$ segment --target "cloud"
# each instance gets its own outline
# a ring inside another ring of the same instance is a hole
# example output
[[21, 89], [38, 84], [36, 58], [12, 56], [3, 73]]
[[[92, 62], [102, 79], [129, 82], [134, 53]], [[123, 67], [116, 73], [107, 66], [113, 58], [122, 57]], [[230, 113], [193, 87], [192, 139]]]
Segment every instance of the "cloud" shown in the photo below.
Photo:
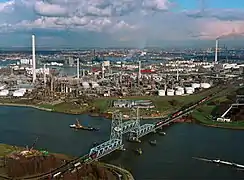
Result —
[[36, 13], [40, 14], [38, 15], [53, 16], [67, 16], [67, 12], [66, 8], [59, 6], [61, 5], [55, 4], [51, 4], [40, 1], [41, 2], [36, 2], [35, 6], [34, 6]]
[[[28, 37], [32, 33], [38, 33], [41, 39], [50, 39], [50, 34], [58, 38], [56, 42], [66, 42], [72, 44], [71, 39], [64, 34], [74, 34], [85, 39], [82, 43], [94, 42], [103, 43], [100, 41], [110, 41], [116, 43], [120, 43], [135, 44], [139, 47], [144, 47], [157, 41], [164, 45], [166, 41], [180, 41], [198, 39], [214, 39], [219, 36], [228, 37], [233, 34], [238, 35], [243, 34], [244, 10], [223, 9], [218, 11], [209, 9], [203, 12], [197, 11], [175, 11], [176, 4], [169, 0], [8, 0], [10, 1], [0, 3], [0, 35], [8, 33], [15, 36], [25, 33], [29, 35], [21, 37]], [[56, 36], [54, 32], [59, 32]], [[75, 37], [73, 41], [78, 40]]]
[[229, 21], [244, 20], [244, 9], [207, 9], [203, 11], [196, 10], [198, 11], [184, 11], [184, 12], [188, 17], [195, 18], [213, 18], [224, 21]]

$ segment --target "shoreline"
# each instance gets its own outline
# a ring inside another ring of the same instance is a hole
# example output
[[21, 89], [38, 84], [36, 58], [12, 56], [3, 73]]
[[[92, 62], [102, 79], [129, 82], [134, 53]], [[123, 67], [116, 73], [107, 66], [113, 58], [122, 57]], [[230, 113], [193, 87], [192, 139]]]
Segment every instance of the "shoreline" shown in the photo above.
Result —
[[[86, 112], [78, 113], [74, 113], [66, 112], [56, 111], [52, 109], [41, 107], [37, 105], [20, 104], [16, 103], [1, 103], [0, 101], [0, 106], [4, 106], [21, 107], [25, 107], [37, 109], [43, 111], [59, 113], [73, 115], [78, 115], [87, 114], [92, 117], [104, 117], [108, 119], [112, 119], [108, 117], [105, 115], [109, 113], [94, 113]], [[142, 116], [141, 119], [147, 119], [145, 120], [153, 119], [151, 120], [156, 119], [161, 119], [167, 116], [150, 117], [152, 116]]]
[[227, 129], [236, 130], [244, 130], [244, 127], [228, 127], [221, 125], [212, 125], [204, 123], [198, 122], [200, 123], [195, 123], [197, 124], [208, 127], [217, 128]]
[[[103, 117], [108, 119], [112, 119], [103, 114], [106, 114], [104, 113], [91, 113], [87, 112], [79, 113], [72, 113], [62, 112], [56, 111], [52, 109], [41, 107], [40, 107], [36, 105], [21, 104], [15, 103], [0, 103], [0, 106], [5, 106], [20, 107], [24, 107], [37, 109], [43, 111], [58, 113], [73, 115], [78, 115], [87, 114], [92, 117]], [[221, 125], [212, 125], [204, 123], [201, 122], [201, 121], [195, 120], [198, 121], [198, 124], [209, 127], [218, 128], [230, 129], [235, 130], [244, 130], [244, 127], [228, 127]], [[148, 120], [155, 120], [160, 119], [166, 117], [164, 116], [160, 117], [141, 117], [141, 119]]]

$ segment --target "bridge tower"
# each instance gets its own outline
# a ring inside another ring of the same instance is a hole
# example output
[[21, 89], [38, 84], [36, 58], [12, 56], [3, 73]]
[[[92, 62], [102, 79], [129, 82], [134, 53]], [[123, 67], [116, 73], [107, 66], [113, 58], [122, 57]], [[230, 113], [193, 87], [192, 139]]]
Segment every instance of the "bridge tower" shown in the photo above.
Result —
[[113, 111], [112, 118], [111, 129], [110, 140], [115, 139], [123, 140], [122, 139], [123, 132], [122, 125], [122, 121], [123, 117], [121, 112], [117, 111], [115, 111], [114, 113]]

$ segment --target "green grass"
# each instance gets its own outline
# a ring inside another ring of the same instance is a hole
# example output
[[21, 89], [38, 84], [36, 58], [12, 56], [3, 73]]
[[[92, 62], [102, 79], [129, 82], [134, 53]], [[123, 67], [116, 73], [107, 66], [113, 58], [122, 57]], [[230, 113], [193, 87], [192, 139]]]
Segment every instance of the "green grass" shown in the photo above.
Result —
[[21, 150], [22, 148], [17, 147], [9, 145], [4, 144], [0, 144], [0, 157], [3, 157], [17, 150]]
[[232, 128], [243, 128], [244, 130], [244, 121], [225, 122], [221, 122], [213, 121], [211, 114], [214, 109], [218, 107], [217, 106], [211, 105], [204, 105], [199, 108], [194, 110], [192, 114], [192, 117], [198, 122], [203, 124], [217, 127]]
[[[147, 110], [146, 109], [142, 109], [140, 110], [140, 114], [144, 115], [145, 114], [149, 114], [158, 111], [163, 114], [167, 114], [172, 112], [178, 109], [183, 106], [193, 102], [195, 102], [208, 95], [220, 89], [217, 88], [212, 88], [205, 91], [203, 91], [197, 94], [182, 96], [171, 96], [173, 97], [165, 96], [162, 97], [158, 96], [142, 96], [124, 97], [120, 99], [133, 100], [151, 100], [155, 108]], [[118, 99], [120, 98], [112, 97], [105, 97], [101, 98], [95, 99], [91, 106], [93, 106], [100, 109], [100, 112], [110, 112], [115, 110], [117, 108], [113, 108], [111, 105], [113, 101]], [[122, 108], [118, 110], [120, 110], [125, 113], [131, 110], [128, 108]], [[174, 102], [174, 103], [171, 102], [175, 101]]]

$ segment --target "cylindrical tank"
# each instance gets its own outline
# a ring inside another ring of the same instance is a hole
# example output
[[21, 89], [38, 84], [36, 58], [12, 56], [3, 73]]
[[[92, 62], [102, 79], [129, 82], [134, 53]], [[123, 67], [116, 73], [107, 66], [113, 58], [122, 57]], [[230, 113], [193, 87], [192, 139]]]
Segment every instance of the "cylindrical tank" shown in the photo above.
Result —
[[110, 66], [110, 61], [103, 61], [103, 65], [106, 66]]
[[6, 86], [7, 85], [0, 85], [0, 90], [3, 90]]
[[177, 90], [182, 92], [184, 95], [184, 88], [182, 87], [177, 87]]
[[9, 94], [9, 90], [4, 90], [0, 91], [0, 96], [7, 96]]
[[187, 89], [186, 92], [188, 94], [193, 94], [193, 90], [191, 89]]
[[192, 83], [192, 88], [196, 89], [201, 87], [202, 86], [198, 83]]
[[174, 90], [172, 89], [167, 89], [167, 96], [174, 96]]
[[181, 90], [176, 90], [175, 92], [175, 96], [176, 95], [178, 96], [183, 95], [183, 91]]
[[87, 89], [91, 87], [90, 86], [88, 82], [82, 82], [82, 86]]
[[185, 87], [186, 92], [187, 91], [189, 90], [193, 92], [196, 90], [192, 87]]
[[158, 95], [161, 96], [165, 96], [165, 90], [158, 90]]
[[201, 88], [202, 88], [206, 89], [211, 87], [212, 86], [208, 83], [202, 83], [200, 84]]
[[13, 96], [16, 97], [20, 97], [24, 96], [25, 92], [22, 90], [17, 90], [13, 92]]

